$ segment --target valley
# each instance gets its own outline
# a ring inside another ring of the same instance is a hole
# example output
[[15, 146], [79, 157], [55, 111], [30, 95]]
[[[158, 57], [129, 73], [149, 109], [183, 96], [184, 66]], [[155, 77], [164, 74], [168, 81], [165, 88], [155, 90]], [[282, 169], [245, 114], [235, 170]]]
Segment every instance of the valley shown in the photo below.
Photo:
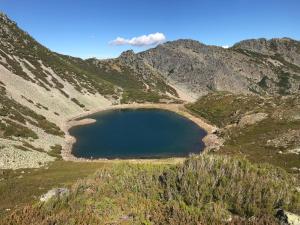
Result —
[[[289, 38], [259, 39], [244, 40], [228, 48], [208, 45], [189, 39], [183, 39], [167, 42], [150, 49], [136, 53], [131, 50], [126, 51], [116, 58], [99, 60], [95, 58], [83, 59], [54, 52], [39, 43], [7, 16], [1, 12], [0, 22], [0, 224], [9, 224], [181, 224], [249, 224], [252, 217], [253, 224], [278, 224], [277, 211], [282, 210], [300, 216], [300, 42]], [[137, 109], [141, 108], [169, 110], [189, 119], [205, 130], [208, 134], [203, 139], [205, 146], [203, 153], [189, 156], [152, 159], [109, 160], [105, 159], [92, 160], [77, 158], [71, 153], [75, 138], [68, 132], [72, 126], [94, 122], [89, 119], [79, 119], [98, 112], [115, 109]], [[44, 203], [39, 201], [40, 196], [49, 190], [58, 187], [68, 188], [68, 196], [56, 196]]]

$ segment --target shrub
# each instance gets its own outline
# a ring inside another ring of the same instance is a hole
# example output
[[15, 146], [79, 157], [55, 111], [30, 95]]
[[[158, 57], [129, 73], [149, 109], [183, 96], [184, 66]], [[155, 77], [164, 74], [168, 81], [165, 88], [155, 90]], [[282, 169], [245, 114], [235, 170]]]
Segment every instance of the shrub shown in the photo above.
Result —
[[70, 195], [63, 198], [54, 198], [47, 202], [17, 210], [4, 219], [4, 224], [18, 224], [17, 222], [37, 224], [156, 224], [265, 224], [277, 224], [278, 222], [274, 216], [276, 208], [280, 207], [296, 213], [300, 213], [300, 193], [296, 191], [296, 180], [283, 170], [269, 165], [255, 165], [243, 159], [219, 156], [203, 155], [204, 156], [190, 158], [182, 164], [176, 165], [122, 164], [115, 164], [111, 167], [105, 167], [87, 179], [81, 180], [72, 186]]

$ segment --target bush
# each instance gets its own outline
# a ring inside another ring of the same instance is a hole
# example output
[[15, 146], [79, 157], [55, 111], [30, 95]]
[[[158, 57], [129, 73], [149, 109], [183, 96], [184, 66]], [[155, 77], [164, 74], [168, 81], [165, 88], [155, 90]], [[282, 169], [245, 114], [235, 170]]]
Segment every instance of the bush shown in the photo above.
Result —
[[123, 164], [115, 164], [111, 167], [106, 167], [87, 179], [81, 180], [72, 186], [70, 195], [63, 198], [54, 198], [48, 202], [31, 206], [15, 211], [9, 216], [4, 219], [4, 224], [20, 224], [27, 224], [116, 224], [231, 224], [277, 224], [278, 222], [274, 216], [276, 208], [280, 207], [296, 213], [300, 213], [300, 193], [296, 191], [296, 180], [283, 170], [267, 165], [254, 165], [243, 159], [204, 155], [199, 157], [190, 158], [182, 164], [176, 165]]

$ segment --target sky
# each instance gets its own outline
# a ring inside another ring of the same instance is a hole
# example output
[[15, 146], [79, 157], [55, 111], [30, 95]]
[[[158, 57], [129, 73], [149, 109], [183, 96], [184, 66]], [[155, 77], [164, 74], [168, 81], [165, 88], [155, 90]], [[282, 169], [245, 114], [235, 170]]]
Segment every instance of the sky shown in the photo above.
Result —
[[241, 40], [252, 38], [258, 38], [289, 37], [300, 41], [300, 0], [0, 0], [0, 11], [4, 12], [22, 28], [42, 44], [54, 51], [65, 54], [83, 58], [107, 58], [116, 57], [123, 51], [132, 49], [136, 52], [142, 51], [164, 42], [184, 38], [193, 39], [209, 45], [230, 46]]

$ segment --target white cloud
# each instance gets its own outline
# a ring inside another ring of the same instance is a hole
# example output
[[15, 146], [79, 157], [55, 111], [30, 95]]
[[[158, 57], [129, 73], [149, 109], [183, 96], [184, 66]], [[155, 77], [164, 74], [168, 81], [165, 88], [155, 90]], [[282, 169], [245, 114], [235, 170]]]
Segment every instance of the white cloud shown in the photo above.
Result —
[[224, 48], [226, 49], [230, 47], [229, 45], [225, 45], [221, 47]]
[[131, 38], [132, 39], [126, 39], [122, 37], [118, 37], [114, 40], [109, 43], [112, 45], [126, 45], [139, 46], [139, 47], [143, 46], [156, 45], [162, 43], [166, 41], [166, 38], [164, 34], [162, 33], [156, 32], [158, 33], [154, 33]]

